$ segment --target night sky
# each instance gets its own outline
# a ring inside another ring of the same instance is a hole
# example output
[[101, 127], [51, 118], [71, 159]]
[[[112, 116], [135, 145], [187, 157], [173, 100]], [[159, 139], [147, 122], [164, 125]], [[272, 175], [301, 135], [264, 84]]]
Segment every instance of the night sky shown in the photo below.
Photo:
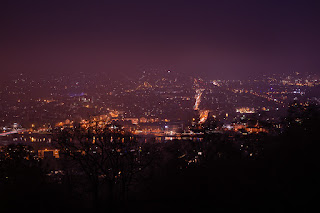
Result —
[[320, 1], [267, 0], [212, 1], [172, 1], [107, 1], [79, 0], [75, 1], [45, 0], [38, 1], [14, 0], [1, 1], [0, 12], [1, 33], [0, 38], [0, 66], [1, 76], [5, 76], [9, 73], [25, 72], [34, 76], [56, 73], [60, 74], [81, 72], [106, 72], [116, 76], [120, 73], [129, 75], [138, 71], [156, 69], [168, 69], [188, 74], [193, 73], [205, 74], [211, 78], [226, 78], [233, 79], [246, 78], [257, 73], [304, 72], [320, 73], [320, 11]]

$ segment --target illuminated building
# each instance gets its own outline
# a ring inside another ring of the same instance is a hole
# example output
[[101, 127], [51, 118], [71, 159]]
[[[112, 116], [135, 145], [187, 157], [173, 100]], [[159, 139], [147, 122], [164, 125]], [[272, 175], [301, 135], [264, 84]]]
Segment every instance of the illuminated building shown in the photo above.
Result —
[[38, 152], [38, 156], [39, 158], [43, 158], [47, 156], [50, 156], [48, 157], [52, 156], [56, 158], [59, 158], [59, 150], [57, 149], [50, 149], [44, 148], [46, 149], [39, 149]]
[[238, 108], [237, 107], [236, 112], [242, 113], [240, 114], [251, 113], [255, 113], [255, 112], [254, 108], [244, 107], [240, 108]]

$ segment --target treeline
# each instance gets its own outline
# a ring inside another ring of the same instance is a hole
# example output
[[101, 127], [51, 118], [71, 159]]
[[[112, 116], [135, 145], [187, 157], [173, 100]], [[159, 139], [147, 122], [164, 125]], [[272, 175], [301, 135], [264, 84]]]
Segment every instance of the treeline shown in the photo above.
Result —
[[287, 211], [292, 209], [312, 207], [314, 188], [317, 184], [317, 150], [320, 109], [316, 104], [304, 105], [295, 103], [289, 108], [287, 116], [282, 120], [283, 132], [275, 137], [264, 133], [241, 136], [213, 133], [207, 133], [202, 140], [176, 140], [159, 143], [152, 139], [147, 142], [125, 132], [120, 126], [111, 125], [103, 129], [95, 128], [84, 129], [79, 126], [73, 128], [54, 131], [55, 145], [60, 151], [60, 159], [39, 159], [32, 148], [21, 144], [2, 147], [0, 154], [0, 201], [3, 209], [13, 210], [18, 208], [39, 209], [48, 209], [48, 211], [67, 210], [124, 211], [132, 210], [139, 211], [164, 211], [172, 209], [183, 211], [216, 210], [227, 211], [243, 210], [251, 212]]

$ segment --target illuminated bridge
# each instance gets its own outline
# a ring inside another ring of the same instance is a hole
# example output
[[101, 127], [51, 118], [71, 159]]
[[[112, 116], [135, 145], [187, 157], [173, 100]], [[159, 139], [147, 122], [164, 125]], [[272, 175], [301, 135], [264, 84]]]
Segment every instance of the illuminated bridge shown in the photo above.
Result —
[[27, 130], [21, 129], [15, 129], [13, 130], [8, 132], [0, 133], [0, 136], [6, 136], [12, 134], [21, 133]]

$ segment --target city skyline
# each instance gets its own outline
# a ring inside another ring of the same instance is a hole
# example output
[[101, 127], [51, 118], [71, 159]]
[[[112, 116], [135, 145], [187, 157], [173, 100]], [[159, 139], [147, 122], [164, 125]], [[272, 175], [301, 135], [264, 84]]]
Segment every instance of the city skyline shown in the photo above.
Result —
[[245, 80], [226, 80], [202, 78], [198, 76], [187, 76], [183, 73], [179, 73], [173, 70], [160, 70], [151, 72], [144, 71], [134, 77], [126, 77], [112, 80], [106, 73], [92, 74], [81, 73], [61, 76], [57, 75], [34, 79], [32, 75], [18, 74], [2, 84], [0, 89], [1, 105], [0, 122], [4, 133], [11, 129], [13, 124], [22, 128], [26, 131], [39, 129], [42, 131], [48, 128], [49, 133], [53, 128], [82, 120], [83, 124], [94, 118], [105, 117], [104, 122], [116, 121], [122, 123], [127, 130], [133, 133], [141, 130], [138, 124], [151, 123], [160, 130], [169, 122], [180, 123], [179, 131], [188, 132], [192, 125], [190, 119], [193, 118], [195, 123], [203, 124], [212, 117], [220, 121], [223, 125], [230, 126], [238, 120], [240, 114], [264, 114], [269, 122], [280, 122], [281, 116], [286, 116], [285, 112], [292, 103], [296, 101], [303, 104], [314, 103], [319, 104], [319, 92], [320, 77], [314, 74], [295, 73], [278, 75], [266, 74]]

